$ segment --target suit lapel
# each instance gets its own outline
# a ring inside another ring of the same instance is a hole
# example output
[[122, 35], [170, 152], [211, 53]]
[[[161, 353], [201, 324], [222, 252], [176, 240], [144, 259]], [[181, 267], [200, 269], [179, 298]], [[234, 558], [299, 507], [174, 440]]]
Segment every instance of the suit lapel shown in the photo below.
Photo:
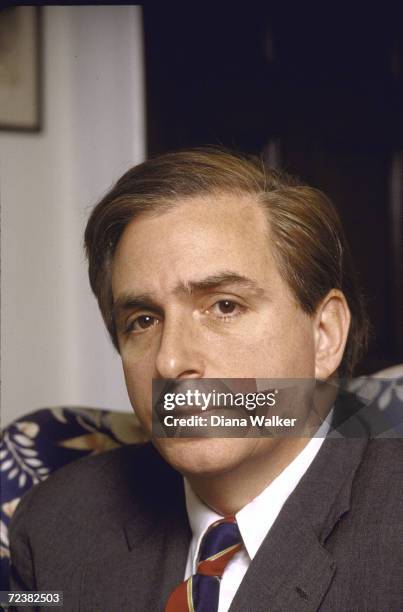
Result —
[[317, 610], [320, 602], [330, 585], [335, 571], [335, 565], [331, 557], [319, 543], [312, 529], [301, 515], [301, 510], [295, 501], [282, 511], [250, 566], [230, 608], [231, 612], [240, 612], [247, 609], [257, 612], [300, 611]]
[[[140, 610], [163, 611], [170, 592], [183, 580], [191, 534], [186, 512], [182, 477], [166, 464], [151, 447], [144, 449], [144, 454], [136, 463], [147, 467], [140, 470], [128, 487], [128, 498], [133, 494], [134, 501], [129, 510], [129, 519], [122, 524], [111, 525], [99, 535], [99, 541], [93, 544], [91, 553], [83, 569], [81, 587], [80, 610], [86, 612], [99, 612], [99, 610], [124, 610], [128, 612]], [[129, 466], [130, 472], [135, 471]]]
[[124, 610], [128, 612], [138, 610], [162, 611], [170, 593], [183, 579], [189, 543], [189, 534], [186, 520], [181, 523], [168, 525], [163, 522], [151, 529], [137, 529], [136, 538], [131, 540], [131, 549], [127, 545], [127, 538], [121, 537], [118, 545], [114, 544], [113, 551], [109, 551], [108, 555], [91, 560], [84, 568], [81, 592], [81, 610], [86, 612], [104, 610]]
[[363, 437], [354, 439], [326, 439], [314, 461], [285, 505], [251, 564], [230, 607], [230, 612], [240, 612], [250, 608], [257, 612], [317, 611], [329, 588], [336, 570], [336, 564], [330, 553], [325, 549], [324, 544], [337, 523], [350, 508], [352, 482], [367, 444], [364, 431], [360, 431]]

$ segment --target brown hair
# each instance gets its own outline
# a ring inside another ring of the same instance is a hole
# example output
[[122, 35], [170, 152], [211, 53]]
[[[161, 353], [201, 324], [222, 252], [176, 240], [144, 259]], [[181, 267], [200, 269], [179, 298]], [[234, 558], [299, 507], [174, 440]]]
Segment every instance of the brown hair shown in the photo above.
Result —
[[169, 153], [154, 158], [132, 168], [125, 173], [92, 211], [85, 232], [85, 247], [89, 265], [90, 284], [115, 347], [119, 349], [113, 313], [113, 299], [111, 287], [111, 265], [116, 247], [125, 228], [130, 221], [141, 214], [158, 212], [186, 198], [215, 193], [230, 193], [240, 196], [250, 195], [267, 211], [270, 230], [274, 240], [274, 252], [280, 271], [304, 311], [312, 315], [320, 302], [333, 287], [344, 292], [351, 314], [351, 323], [346, 348], [339, 371], [340, 375], [350, 376], [367, 343], [368, 323], [363, 298], [356, 280], [350, 253], [338, 215], [330, 200], [320, 191], [307, 186], [286, 174], [269, 169], [257, 158], [248, 158], [216, 148], [201, 148]]

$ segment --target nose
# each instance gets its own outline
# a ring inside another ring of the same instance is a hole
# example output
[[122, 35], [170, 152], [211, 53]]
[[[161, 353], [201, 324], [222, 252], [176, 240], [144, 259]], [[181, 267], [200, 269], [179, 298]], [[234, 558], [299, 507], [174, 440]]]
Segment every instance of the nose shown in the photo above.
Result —
[[184, 321], [186, 317], [175, 314], [171, 316], [166, 314], [158, 352], [155, 363], [158, 378], [199, 378], [203, 377], [205, 370], [205, 363], [201, 349], [201, 342], [194, 328], [195, 322]]

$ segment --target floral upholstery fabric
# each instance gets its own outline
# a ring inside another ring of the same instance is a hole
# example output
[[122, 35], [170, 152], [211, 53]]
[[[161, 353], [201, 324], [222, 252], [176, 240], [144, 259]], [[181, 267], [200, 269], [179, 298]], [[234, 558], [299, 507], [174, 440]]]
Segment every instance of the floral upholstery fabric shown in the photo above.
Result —
[[[0, 445], [1, 485], [0, 563], [1, 575], [0, 590], [8, 590], [9, 547], [8, 536], [8, 524], [22, 496], [35, 484], [47, 478], [53, 471], [74, 460], [92, 453], [99, 453], [124, 444], [145, 442], [146, 437], [133, 413], [122, 413], [90, 408], [56, 407], [38, 410], [18, 419], [5, 428]], [[377, 433], [380, 437], [403, 437], [403, 372], [398, 372], [396, 378], [387, 380], [375, 377], [366, 377], [358, 378], [350, 382], [349, 390], [357, 394], [370, 409], [382, 416], [382, 424]]]
[[0, 566], [1, 574], [0, 590], [8, 590], [9, 547], [8, 536], [8, 526], [12, 516], [22, 496], [35, 484], [47, 478], [49, 474], [71, 461], [92, 453], [99, 453], [123, 444], [144, 442], [146, 438], [133, 413], [122, 413], [90, 408], [55, 407], [37, 410], [17, 420], [4, 429], [0, 446], [1, 480]]

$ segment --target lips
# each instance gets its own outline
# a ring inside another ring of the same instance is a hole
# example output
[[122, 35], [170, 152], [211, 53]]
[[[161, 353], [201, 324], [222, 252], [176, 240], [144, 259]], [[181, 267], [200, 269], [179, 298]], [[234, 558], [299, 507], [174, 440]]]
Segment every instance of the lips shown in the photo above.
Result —
[[[229, 393], [230, 391], [227, 386], [223, 384], [220, 379], [188, 379], [184, 380], [170, 379], [169, 380], [153, 381], [153, 414], [161, 418], [169, 413], [176, 417], [186, 416], [200, 416], [218, 409], [214, 406], [208, 406], [205, 410], [200, 406], [195, 405], [195, 403], [189, 404], [178, 405], [172, 398], [182, 395], [187, 397], [189, 392], [194, 399], [196, 391], [200, 394], [205, 394], [206, 397], [219, 387], [221, 392]], [[166, 405], [166, 398], [171, 398], [171, 403], [175, 405], [167, 410]], [[205, 405], [203, 400], [202, 405]]]
[[[206, 378], [204, 379], [175, 379], [153, 380], [153, 412], [155, 415], [162, 416], [168, 413], [177, 416], [188, 416], [193, 415], [197, 416], [219, 411], [231, 411], [231, 415], [235, 412], [244, 413], [244, 408], [236, 406], [231, 406], [224, 401], [223, 395], [245, 393], [243, 394], [256, 392], [256, 381], [253, 379], [232, 379]], [[181, 395], [193, 400], [191, 404], [182, 403], [178, 404], [172, 399]], [[171, 404], [168, 412], [165, 401], [167, 397], [171, 399]], [[221, 403], [215, 402], [221, 393]], [[198, 392], [199, 404], [198, 406], [195, 399]]]

